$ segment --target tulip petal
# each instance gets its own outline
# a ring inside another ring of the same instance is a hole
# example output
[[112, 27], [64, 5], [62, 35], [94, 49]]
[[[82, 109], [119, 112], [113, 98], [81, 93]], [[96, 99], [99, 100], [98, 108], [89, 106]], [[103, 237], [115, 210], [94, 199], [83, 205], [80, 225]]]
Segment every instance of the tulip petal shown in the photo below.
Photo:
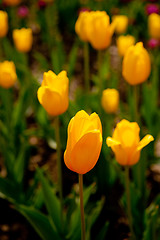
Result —
[[102, 138], [101, 134], [99, 130], [94, 130], [94, 131], [86, 133], [86, 134], [82, 136], [78, 142], [76, 143], [71, 152], [67, 151], [65, 152], [64, 156], [64, 160], [67, 167], [71, 170], [80, 174], [84, 174], [91, 170], [95, 165], [99, 157], [101, 149], [102, 143]]
[[139, 151], [147, 145], [152, 141], [154, 140], [153, 136], [148, 134], [139, 142], [137, 149], [137, 151]]
[[107, 137], [106, 141], [106, 145], [107, 143], [108, 147], [111, 147], [116, 146], [122, 144], [120, 142], [110, 137]]
[[47, 87], [41, 87], [38, 89], [37, 96], [38, 94], [38, 99], [41, 104], [50, 115], [56, 116], [64, 112], [67, 109], [63, 109], [63, 105], [62, 103], [61, 96], [58, 92], [52, 91]]

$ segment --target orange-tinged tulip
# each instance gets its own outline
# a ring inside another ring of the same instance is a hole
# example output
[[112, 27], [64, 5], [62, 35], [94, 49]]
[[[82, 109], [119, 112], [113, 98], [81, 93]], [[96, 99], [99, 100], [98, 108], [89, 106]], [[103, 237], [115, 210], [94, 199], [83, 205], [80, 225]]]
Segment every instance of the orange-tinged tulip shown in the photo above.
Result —
[[107, 113], [115, 113], [117, 111], [119, 104], [119, 92], [115, 89], [109, 89], [109, 88], [105, 90], [102, 93], [102, 98], [101, 100], [102, 106]]
[[129, 47], [124, 57], [122, 67], [122, 74], [125, 79], [128, 83], [132, 85], [136, 85], [146, 81], [150, 74], [151, 68], [150, 58], [148, 53], [146, 49], [143, 47], [143, 43], [142, 42], [138, 42], [136, 45]]
[[128, 25], [128, 17], [124, 15], [115, 15], [117, 16], [113, 16], [113, 22], [115, 25], [115, 32], [119, 34], [125, 33], [127, 29]]
[[129, 47], [135, 44], [135, 39], [134, 37], [130, 35], [127, 35], [125, 36], [122, 35], [117, 38], [117, 43], [118, 51], [120, 56], [124, 56], [127, 51]]
[[31, 50], [33, 41], [32, 29], [28, 28], [23, 28], [21, 29], [17, 29], [13, 30], [13, 38], [15, 46], [16, 47], [18, 51], [23, 52], [27, 52]]
[[72, 118], [68, 126], [68, 137], [66, 150], [64, 154], [64, 160], [67, 167], [71, 170], [80, 174], [84, 174], [91, 170], [94, 167], [98, 160], [100, 153], [102, 145], [102, 127], [101, 122], [97, 114], [95, 113], [90, 114], [92, 115], [88, 115], [85, 111], [81, 110]]
[[110, 24], [110, 20], [109, 17], [105, 11], [92, 11], [91, 13], [90, 11], [91, 17], [90, 28], [88, 32], [89, 42], [91, 43], [92, 47], [96, 49], [97, 50], [102, 50], [106, 48], [110, 45], [112, 38], [112, 37], [114, 30], [114, 25], [112, 24]]
[[89, 34], [91, 21], [91, 16], [92, 14], [90, 12], [86, 11], [84, 12], [80, 12], [80, 13], [75, 25], [75, 30], [77, 34], [82, 41], [88, 41], [89, 39], [88, 32]]
[[112, 139], [111, 137], [107, 137], [106, 142], [108, 146], [112, 148], [112, 149], [115, 154], [116, 159], [118, 163], [125, 166], [128, 165], [128, 166], [136, 164], [139, 161], [140, 157], [140, 153], [143, 147], [144, 147], [154, 140], [153, 136], [149, 135], [150, 134], [147, 135], [140, 141], [139, 133], [140, 129], [137, 123], [135, 122], [130, 122], [124, 119], [118, 123], [114, 131]]
[[7, 4], [9, 6], [15, 6], [21, 3], [21, 0], [3, 0], [3, 3]]
[[17, 79], [16, 71], [14, 63], [9, 61], [5, 61], [0, 63], [0, 86], [7, 89], [8, 88], [12, 87], [16, 81]]
[[8, 16], [6, 12], [5, 11], [1, 11], [0, 9], [0, 38], [5, 37], [8, 31]]
[[155, 13], [151, 13], [153, 14], [150, 14], [148, 18], [148, 22], [149, 34], [151, 38], [160, 39], [160, 15]]
[[57, 116], [63, 113], [67, 110], [69, 102], [68, 91], [69, 93], [69, 78], [68, 80], [66, 71], [62, 71], [57, 75], [50, 70], [50, 71], [44, 73], [42, 84], [37, 93], [39, 102], [45, 109], [48, 113], [49, 115], [53, 116]]

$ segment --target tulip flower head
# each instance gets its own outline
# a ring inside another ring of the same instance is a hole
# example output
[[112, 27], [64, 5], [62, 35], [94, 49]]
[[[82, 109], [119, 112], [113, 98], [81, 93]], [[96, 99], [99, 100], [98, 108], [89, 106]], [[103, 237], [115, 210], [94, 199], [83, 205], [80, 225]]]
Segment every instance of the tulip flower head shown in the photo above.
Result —
[[3, 0], [3, 4], [4, 3], [9, 6], [15, 6], [19, 4], [20, 4], [21, 0]]
[[88, 34], [90, 30], [91, 19], [91, 15], [89, 11], [83, 11], [82, 13], [81, 11], [75, 25], [75, 31], [81, 40], [86, 42], [89, 41], [89, 37]]
[[0, 38], [5, 37], [8, 31], [8, 16], [6, 12], [5, 11], [1, 11], [0, 9]]
[[13, 30], [13, 39], [15, 46], [16, 47], [18, 51], [23, 52], [29, 52], [31, 50], [33, 41], [32, 29], [28, 28], [23, 28], [21, 29], [17, 29]]
[[112, 38], [112, 37], [114, 30], [114, 25], [112, 24], [110, 24], [110, 20], [109, 17], [105, 11], [93, 11], [89, 13], [91, 17], [90, 26], [90, 28], [88, 32], [89, 40], [89, 41], [94, 49], [95, 48], [97, 50], [101, 50], [105, 49], [110, 45]]
[[140, 157], [140, 153], [143, 147], [144, 147], [154, 140], [153, 136], [149, 135], [150, 134], [147, 135], [140, 141], [139, 133], [140, 129], [137, 123], [135, 122], [130, 122], [124, 119], [118, 123], [114, 131], [112, 138], [111, 137], [107, 137], [106, 142], [109, 147], [111, 147], [115, 155], [117, 162], [121, 165], [128, 166], [136, 164], [139, 161]]
[[91, 170], [94, 167], [98, 160], [100, 153], [102, 145], [102, 127], [101, 122], [97, 114], [95, 113], [90, 114], [92, 115], [88, 115], [85, 111], [81, 110], [70, 120], [68, 127], [68, 137], [66, 150], [64, 154], [64, 161], [67, 167], [71, 170], [80, 174], [84, 174]]
[[119, 104], [119, 92], [115, 89], [109, 89], [109, 88], [105, 90], [102, 93], [102, 98], [101, 100], [102, 106], [107, 113], [115, 113], [117, 111]]
[[49, 115], [53, 116], [57, 116], [63, 113], [67, 110], [69, 102], [68, 94], [69, 90], [69, 80], [67, 77], [66, 71], [62, 71], [57, 75], [53, 72], [51, 70], [49, 71], [44, 73], [42, 84], [37, 93], [38, 99], [40, 103], [45, 109]]
[[146, 49], [143, 47], [143, 43], [142, 42], [138, 42], [136, 45], [129, 47], [124, 57], [122, 65], [122, 74], [124, 78], [128, 83], [132, 85], [136, 85], [144, 82], [145, 81], [146, 81], [150, 74], [151, 68], [150, 58], [148, 53]]
[[153, 13], [149, 15], [148, 20], [148, 25], [149, 33], [150, 37], [156, 39], [160, 39], [160, 15], [155, 13]]
[[125, 36], [122, 35], [117, 38], [117, 43], [118, 51], [120, 56], [124, 56], [129, 47], [135, 44], [135, 39], [134, 37], [130, 35], [127, 35]]
[[124, 15], [116, 15], [112, 18], [114, 25], [115, 23], [115, 32], [118, 34], [122, 34], [126, 32], [128, 25], [128, 17]]
[[14, 63], [9, 61], [5, 61], [0, 63], [0, 86], [7, 89], [13, 86], [17, 79], [16, 70]]

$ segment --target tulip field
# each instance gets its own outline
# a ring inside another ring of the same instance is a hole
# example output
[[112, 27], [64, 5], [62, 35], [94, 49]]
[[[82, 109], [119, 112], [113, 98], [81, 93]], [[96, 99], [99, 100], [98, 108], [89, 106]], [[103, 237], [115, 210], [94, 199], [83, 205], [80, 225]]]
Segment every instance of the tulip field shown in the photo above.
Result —
[[160, 240], [160, 2], [155, 0], [25, 0], [0, 0], [0, 240]]

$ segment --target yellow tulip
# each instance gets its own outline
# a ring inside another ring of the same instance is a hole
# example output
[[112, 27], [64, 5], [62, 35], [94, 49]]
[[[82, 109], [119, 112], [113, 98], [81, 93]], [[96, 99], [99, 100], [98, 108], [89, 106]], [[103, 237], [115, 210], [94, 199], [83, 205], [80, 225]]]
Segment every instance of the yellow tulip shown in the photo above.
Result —
[[102, 145], [102, 127], [101, 122], [97, 114], [95, 113], [90, 114], [92, 115], [88, 115], [85, 111], [81, 110], [73, 117], [69, 123], [68, 128], [68, 137], [66, 150], [64, 154], [64, 161], [67, 167], [71, 170], [80, 174], [84, 174], [91, 170], [94, 167], [98, 160], [100, 153]]
[[148, 18], [148, 22], [149, 34], [151, 38], [160, 39], [160, 15], [155, 13], [151, 13], [153, 14], [150, 14]]
[[90, 27], [88, 33], [89, 42], [91, 43], [92, 47], [96, 49], [97, 50], [102, 50], [106, 48], [110, 45], [112, 38], [112, 37], [114, 30], [114, 25], [112, 24], [110, 24], [110, 20], [109, 17], [105, 11], [93, 11], [88, 14], [91, 14]]
[[129, 47], [124, 57], [122, 65], [122, 74], [125, 79], [129, 84], [134, 85], [139, 84], [145, 81], [146, 81], [150, 74], [151, 68], [150, 58], [148, 53], [146, 49], [143, 47], [143, 43], [142, 42], [138, 42], [136, 45]]
[[15, 6], [21, 3], [21, 0], [3, 0], [3, 4], [4, 3], [9, 6]]
[[67, 110], [69, 102], [68, 92], [69, 88], [69, 80], [67, 77], [66, 71], [62, 71], [57, 75], [50, 70], [50, 71], [44, 73], [42, 84], [37, 93], [38, 99], [40, 103], [45, 109], [48, 113], [48, 114], [52, 116], [56, 116], [61, 114], [65, 112]]
[[135, 164], [139, 161], [140, 157], [140, 153], [142, 149], [152, 141], [154, 140], [153, 136], [148, 134], [140, 141], [139, 133], [140, 129], [137, 123], [135, 122], [130, 122], [124, 119], [118, 123], [114, 131], [112, 139], [111, 137], [107, 137], [106, 142], [109, 147], [111, 147], [115, 155], [117, 162], [122, 165], [127, 166], [133, 165]]
[[86, 11], [84, 12], [80, 12], [80, 13], [75, 25], [75, 30], [77, 34], [82, 41], [88, 41], [89, 39], [88, 32], [90, 31], [91, 17], [92, 14], [90, 12]]
[[27, 52], [31, 50], [33, 41], [32, 29], [28, 28], [29, 29], [25, 28], [21, 28], [23, 29], [17, 29], [13, 30], [13, 38], [15, 46], [16, 47], [18, 51], [23, 52]]
[[7, 89], [8, 88], [12, 87], [16, 81], [17, 79], [16, 71], [14, 63], [10, 61], [5, 61], [0, 63], [0, 86]]
[[112, 20], [113, 20], [114, 25], [115, 23], [115, 32], [119, 34], [125, 33], [127, 29], [128, 25], [128, 17], [124, 15], [115, 15], [117, 16], [113, 16]]
[[8, 16], [6, 12], [5, 11], [1, 11], [0, 9], [0, 38], [5, 37], [7, 35], [8, 29]]
[[107, 113], [115, 113], [117, 111], [119, 104], [119, 92], [115, 89], [109, 89], [109, 88], [105, 90], [102, 93], [102, 98], [101, 100], [102, 106]]
[[124, 56], [129, 47], [135, 44], [135, 39], [134, 37], [130, 35], [125, 36], [121, 35], [123, 36], [119, 36], [117, 39], [117, 43], [118, 51], [120, 56]]

